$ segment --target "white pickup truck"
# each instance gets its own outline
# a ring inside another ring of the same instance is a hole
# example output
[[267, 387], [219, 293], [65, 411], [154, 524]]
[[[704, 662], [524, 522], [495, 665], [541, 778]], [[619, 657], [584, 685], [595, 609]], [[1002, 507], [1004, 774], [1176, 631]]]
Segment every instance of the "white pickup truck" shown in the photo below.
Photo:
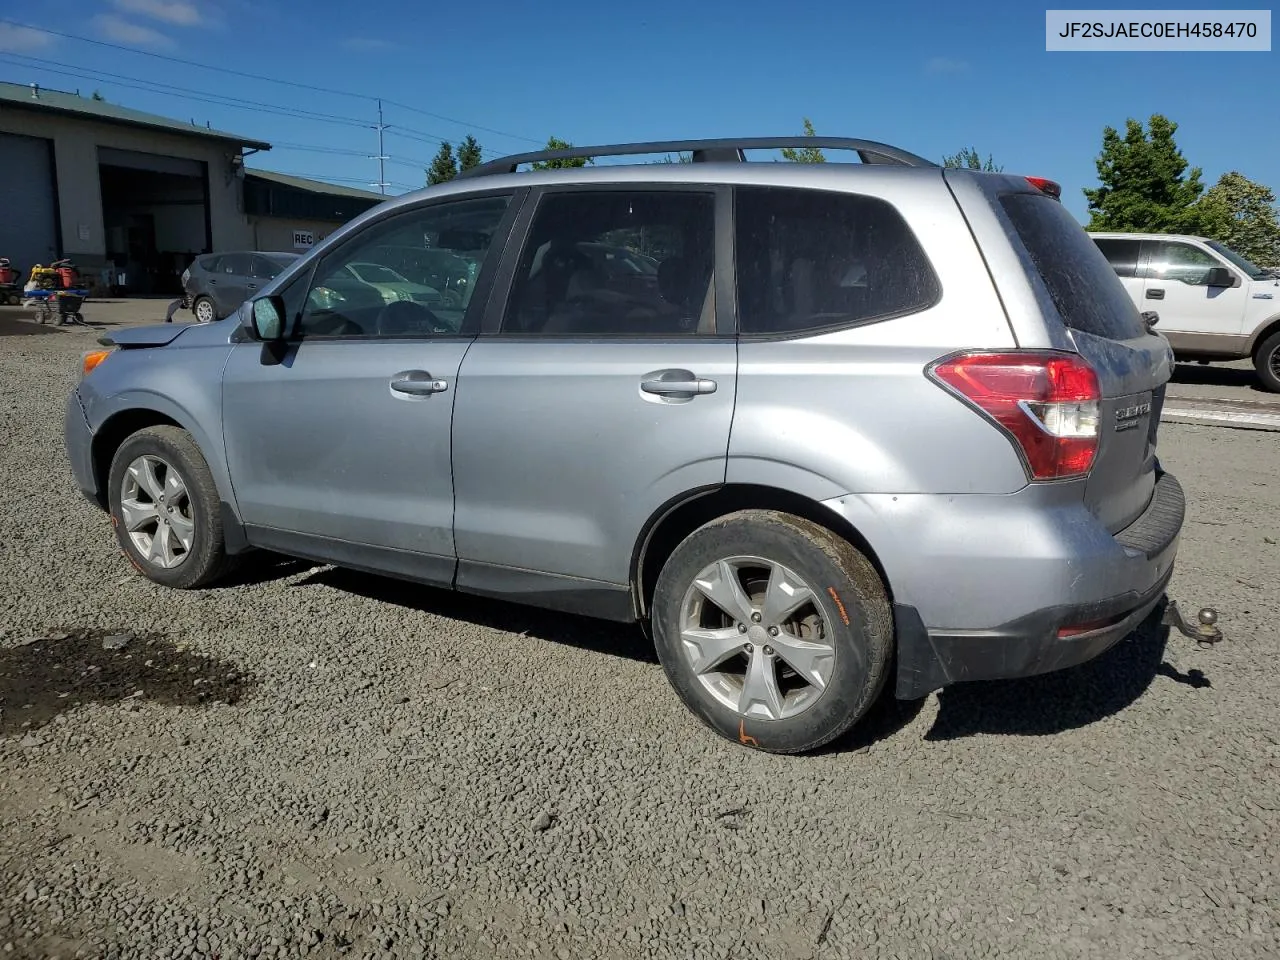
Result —
[[1178, 359], [1208, 362], [1251, 358], [1264, 389], [1280, 393], [1280, 274], [1260, 267], [1220, 243], [1195, 236], [1128, 233], [1090, 232], [1090, 236], [1108, 259], [1140, 311], [1153, 311], [1159, 316], [1155, 330], [1166, 337]]

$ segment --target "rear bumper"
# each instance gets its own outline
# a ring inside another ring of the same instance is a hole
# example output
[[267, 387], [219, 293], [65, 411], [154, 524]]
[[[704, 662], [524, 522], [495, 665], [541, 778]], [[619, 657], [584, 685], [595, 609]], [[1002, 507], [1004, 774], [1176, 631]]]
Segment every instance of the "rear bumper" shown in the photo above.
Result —
[[[1141, 518], [1113, 537], [1067, 487], [1041, 489], [1005, 498], [971, 497], [935, 498], [918, 530], [907, 530], [879, 556], [894, 593], [898, 648], [897, 697], [910, 700], [958, 682], [1032, 676], [1077, 665], [1100, 655], [1135, 629], [1160, 602], [1173, 571], [1185, 512], [1185, 496], [1175, 477], [1164, 472], [1158, 476], [1151, 501]], [[918, 553], [913, 563], [900, 545], [914, 540]]]

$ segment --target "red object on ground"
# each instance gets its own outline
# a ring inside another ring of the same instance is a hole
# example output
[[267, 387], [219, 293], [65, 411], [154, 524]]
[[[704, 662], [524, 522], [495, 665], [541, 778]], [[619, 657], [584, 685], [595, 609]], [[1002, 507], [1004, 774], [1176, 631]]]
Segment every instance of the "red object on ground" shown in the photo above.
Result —
[[77, 284], [77, 272], [74, 267], [57, 267], [57, 272], [61, 279], [63, 289], [69, 289], [74, 288]]

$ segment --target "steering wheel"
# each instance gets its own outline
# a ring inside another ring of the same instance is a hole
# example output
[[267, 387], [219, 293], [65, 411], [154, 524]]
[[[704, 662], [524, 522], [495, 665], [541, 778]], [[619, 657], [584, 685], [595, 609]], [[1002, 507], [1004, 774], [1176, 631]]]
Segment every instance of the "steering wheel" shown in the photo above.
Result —
[[413, 301], [398, 301], [389, 302], [379, 311], [376, 321], [376, 328], [378, 336], [391, 336], [420, 335], [426, 332], [438, 335], [448, 335], [456, 332], [449, 324], [424, 305]]

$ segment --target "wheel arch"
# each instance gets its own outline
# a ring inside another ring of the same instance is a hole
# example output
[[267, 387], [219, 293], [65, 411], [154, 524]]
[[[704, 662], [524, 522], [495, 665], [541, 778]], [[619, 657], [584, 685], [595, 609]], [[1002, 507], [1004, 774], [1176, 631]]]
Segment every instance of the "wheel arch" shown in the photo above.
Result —
[[865, 536], [844, 518], [818, 501], [786, 489], [757, 484], [735, 483], [707, 487], [689, 491], [667, 502], [650, 517], [634, 545], [630, 579], [636, 616], [642, 623], [646, 622], [657, 578], [668, 557], [679, 543], [700, 526], [722, 516], [745, 509], [774, 510], [795, 515], [811, 521], [844, 538], [867, 557], [881, 579], [892, 604], [893, 590], [881, 560]]
[[91, 447], [91, 459], [96, 488], [96, 499], [103, 509], [108, 509], [108, 484], [111, 465], [116, 452], [129, 436], [148, 427], [167, 425], [187, 430], [186, 425], [169, 415], [153, 408], [141, 407], [129, 407], [112, 414], [94, 432]]
[[1258, 350], [1265, 341], [1274, 334], [1280, 331], [1280, 314], [1276, 314], [1259, 325], [1251, 336], [1251, 340], [1249, 344], [1249, 354], [1251, 358], [1256, 357]]

